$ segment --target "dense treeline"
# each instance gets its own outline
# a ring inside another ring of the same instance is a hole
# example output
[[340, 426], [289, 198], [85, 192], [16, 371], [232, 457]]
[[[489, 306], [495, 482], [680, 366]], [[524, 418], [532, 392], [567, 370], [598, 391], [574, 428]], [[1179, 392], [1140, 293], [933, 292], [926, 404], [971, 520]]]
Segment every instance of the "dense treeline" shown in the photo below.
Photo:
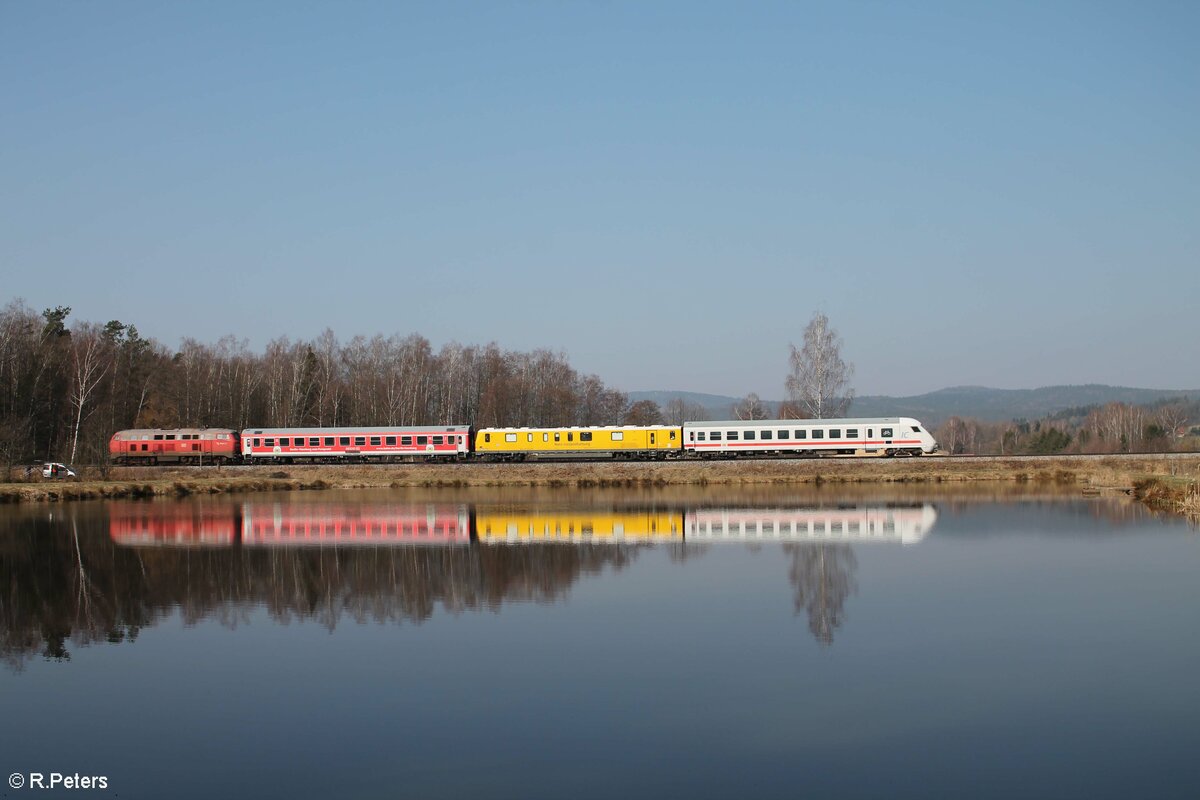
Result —
[[39, 314], [17, 300], [0, 310], [0, 466], [44, 458], [95, 461], [106, 455], [108, 439], [115, 430], [134, 427], [212, 427], [471, 424], [485, 426], [621, 424], [631, 416], [628, 398], [593, 375], [580, 375], [560, 352], [507, 352], [494, 343], [477, 347], [450, 343], [436, 351], [422, 335], [357, 337], [343, 343], [329, 329], [311, 341], [273, 339], [261, 354], [251, 351], [246, 342], [227, 335], [213, 345], [185, 338], [177, 352], [141, 335], [133, 324], [68, 322], [69, 307], [50, 308]]
[[1019, 454], [1158, 452], [1196, 449], [1195, 425], [1200, 418], [1200, 402], [1183, 399], [1144, 405], [1117, 403], [1068, 409], [1039, 420], [1018, 420], [996, 423], [955, 416], [946, 421], [934, 432], [943, 449], [950, 453]]

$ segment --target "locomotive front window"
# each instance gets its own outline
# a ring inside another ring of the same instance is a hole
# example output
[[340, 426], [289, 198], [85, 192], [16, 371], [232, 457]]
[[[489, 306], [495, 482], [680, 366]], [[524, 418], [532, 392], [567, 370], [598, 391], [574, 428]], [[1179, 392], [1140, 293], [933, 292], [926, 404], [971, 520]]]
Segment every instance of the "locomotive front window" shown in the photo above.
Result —
[[339, 437], [339, 445], [345, 447], [350, 446], [351, 440], [349, 436]]
[[354, 445], [360, 447], [365, 446], [366, 438], [361, 436], [355, 436], [354, 439]]
[[920, 427], [916, 426], [912, 426], [912, 431], [915, 433], [920, 433], [921, 431]]
[[385, 444], [388, 446], [392, 446], [396, 445], [396, 436], [387, 436], [385, 439]]
[[373, 446], [377, 446], [381, 445], [382, 439], [378, 436], [371, 436], [370, 439], [370, 444]]

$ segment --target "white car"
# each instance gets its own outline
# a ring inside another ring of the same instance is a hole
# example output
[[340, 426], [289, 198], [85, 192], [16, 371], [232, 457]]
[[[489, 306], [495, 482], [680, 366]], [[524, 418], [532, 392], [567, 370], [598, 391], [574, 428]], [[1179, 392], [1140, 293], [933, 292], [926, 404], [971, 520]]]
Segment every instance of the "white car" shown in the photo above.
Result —
[[52, 479], [69, 479], [78, 477], [75, 471], [67, 465], [56, 462], [45, 462], [42, 466], [42, 474], [43, 478]]

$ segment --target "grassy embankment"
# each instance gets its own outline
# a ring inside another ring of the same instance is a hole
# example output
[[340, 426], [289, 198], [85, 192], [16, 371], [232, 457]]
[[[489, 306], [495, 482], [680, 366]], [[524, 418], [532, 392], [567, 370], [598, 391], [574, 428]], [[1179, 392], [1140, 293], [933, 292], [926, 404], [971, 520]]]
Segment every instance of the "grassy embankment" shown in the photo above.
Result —
[[847, 459], [713, 462], [507, 464], [407, 464], [387, 466], [313, 466], [214, 468], [118, 468], [104, 474], [98, 469], [83, 469], [80, 481], [42, 481], [0, 483], [0, 502], [40, 502], [85, 499], [354, 488], [487, 487], [547, 487], [580, 488], [680, 486], [924, 484], [936, 485], [1039, 484], [1095, 490], [1126, 490], [1153, 507], [1195, 515], [1200, 513], [1200, 454], [1171, 459], [1152, 456], [1090, 459], [1077, 458], [952, 460], [939, 458], [883, 460]]

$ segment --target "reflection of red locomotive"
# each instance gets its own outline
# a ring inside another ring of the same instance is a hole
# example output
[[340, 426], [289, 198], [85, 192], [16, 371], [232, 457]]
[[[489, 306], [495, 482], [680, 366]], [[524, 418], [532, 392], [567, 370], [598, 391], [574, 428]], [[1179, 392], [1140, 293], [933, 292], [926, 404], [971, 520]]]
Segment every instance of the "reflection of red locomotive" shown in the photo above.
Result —
[[201, 504], [170, 502], [120, 502], [109, 505], [109, 518], [110, 536], [115, 543], [128, 546], [229, 546], [234, 543], [239, 528], [236, 507], [226, 504]]
[[470, 514], [465, 504], [346, 504], [266, 502], [262, 503], [247, 503], [242, 506], [242, 543], [247, 546], [270, 545], [367, 545], [412, 544], [416, 545], [465, 544], [470, 542]]

